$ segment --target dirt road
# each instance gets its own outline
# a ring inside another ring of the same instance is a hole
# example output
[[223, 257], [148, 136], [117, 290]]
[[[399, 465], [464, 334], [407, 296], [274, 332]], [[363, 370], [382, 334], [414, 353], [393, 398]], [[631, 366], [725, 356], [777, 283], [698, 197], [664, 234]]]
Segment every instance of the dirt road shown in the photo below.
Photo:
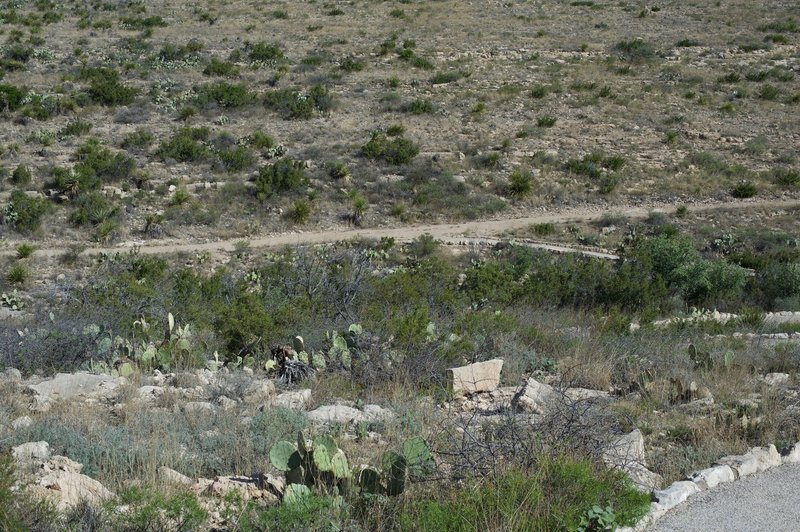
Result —
[[[609, 213], [619, 214], [631, 218], [643, 218], [653, 211], [672, 212], [676, 207], [672, 204], [664, 203], [644, 206], [580, 207], [540, 212], [523, 217], [440, 224], [398, 226], [357, 229], [353, 228], [342, 228], [314, 231], [271, 234], [252, 238], [240, 238], [207, 242], [188, 242], [171, 241], [154, 244], [131, 241], [123, 242], [111, 247], [92, 247], [84, 250], [85, 255], [123, 251], [137, 247], [142, 254], [166, 254], [184, 252], [229, 252], [234, 250], [237, 242], [244, 240], [249, 242], [251, 249], [277, 247], [292, 245], [309, 245], [357, 239], [378, 239], [382, 237], [390, 237], [400, 242], [406, 242], [427, 233], [439, 240], [453, 241], [461, 237], [498, 237], [508, 232], [541, 223], [562, 223], [572, 221], [587, 221], [596, 220]], [[800, 199], [785, 200], [735, 201], [688, 205], [691, 212], [735, 209], [780, 209], [800, 207]], [[577, 252], [591, 255], [595, 254], [606, 255], [601, 258], [616, 258], [607, 253], [568, 246], [528, 243], [532, 247], [561, 252]], [[37, 249], [37, 256], [55, 256], [68, 250], [66, 246]], [[13, 254], [14, 250], [3, 250], [0, 254]]]

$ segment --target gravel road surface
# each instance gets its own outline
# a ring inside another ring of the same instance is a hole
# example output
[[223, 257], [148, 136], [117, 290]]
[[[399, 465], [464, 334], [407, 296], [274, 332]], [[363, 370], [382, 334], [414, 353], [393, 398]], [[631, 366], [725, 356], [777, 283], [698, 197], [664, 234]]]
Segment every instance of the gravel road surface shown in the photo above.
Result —
[[695, 531], [704, 532], [800, 532], [800, 464], [777, 467], [762, 473], [733, 482], [721, 485], [713, 489], [699, 493], [689, 498], [687, 502], [670, 511], [649, 530], [653, 532]]

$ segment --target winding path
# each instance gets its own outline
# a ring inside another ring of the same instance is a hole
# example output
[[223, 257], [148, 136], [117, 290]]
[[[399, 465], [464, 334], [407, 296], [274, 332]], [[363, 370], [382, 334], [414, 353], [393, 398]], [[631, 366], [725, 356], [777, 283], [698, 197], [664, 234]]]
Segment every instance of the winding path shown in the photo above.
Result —
[[702, 492], [691, 497], [683, 504], [668, 512], [648, 530], [653, 532], [797, 532], [800, 528], [800, 464], [792, 464], [774, 468], [762, 473], [734, 482], [723, 484], [713, 489]]
[[[619, 214], [630, 218], [643, 218], [653, 211], [673, 211], [676, 204], [660, 203], [643, 206], [622, 205], [607, 207], [580, 207], [541, 212], [523, 217], [453, 223], [383, 227], [358, 229], [350, 228], [340, 228], [315, 231], [272, 234], [253, 238], [241, 238], [203, 242], [166, 242], [155, 244], [129, 241], [110, 247], [95, 247], [84, 249], [84, 254], [96, 254], [123, 251], [137, 247], [141, 254], [163, 254], [185, 252], [233, 252], [238, 241], [247, 240], [252, 248], [265, 248], [292, 245], [310, 245], [357, 239], [376, 239], [389, 236], [400, 242], [406, 242], [426, 233], [441, 241], [458, 241], [459, 237], [476, 240], [490, 240], [507, 232], [542, 223], [561, 223], [571, 221], [590, 221], [599, 219], [609, 213]], [[777, 209], [800, 207], [800, 199], [782, 200], [738, 201], [692, 204], [687, 206], [695, 213], [716, 210]], [[591, 250], [584, 248], [526, 241], [524, 245], [559, 252], [573, 252], [615, 260], [615, 255], [599, 250]], [[53, 256], [66, 252], [67, 246], [36, 249], [38, 256]], [[0, 255], [14, 254], [14, 249], [0, 251]]]

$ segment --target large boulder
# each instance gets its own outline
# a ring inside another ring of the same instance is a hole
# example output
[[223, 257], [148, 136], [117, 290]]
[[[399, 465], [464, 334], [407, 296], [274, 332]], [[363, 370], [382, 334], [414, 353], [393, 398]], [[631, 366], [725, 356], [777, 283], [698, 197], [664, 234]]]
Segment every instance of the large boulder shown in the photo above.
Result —
[[195, 493], [213, 497], [224, 498], [233, 492], [237, 492], [245, 500], [254, 500], [264, 504], [270, 504], [277, 503], [285, 487], [285, 483], [282, 479], [268, 475], [256, 475], [251, 477], [241, 476], [224, 476], [213, 479], [200, 479], [190, 488]]
[[364, 414], [359, 410], [352, 407], [340, 404], [324, 405], [307, 413], [308, 419], [315, 423], [321, 424], [328, 423], [347, 424], [364, 422]]
[[255, 380], [249, 385], [244, 394], [243, 399], [244, 403], [250, 405], [256, 405], [268, 402], [275, 393], [275, 384], [270, 380]]
[[312, 394], [310, 389], [302, 389], [298, 390], [284, 392], [275, 397], [268, 403], [272, 406], [296, 410], [304, 410], [310, 401]]
[[663, 478], [659, 475], [647, 469], [644, 437], [638, 428], [631, 432], [618, 437], [611, 441], [603, 451], [603, 459], [607, 466], [625, 471], [638, 489], [647, 492], [660, 488]]
[[54, 467], [37, 480], [36, 484], [47, 490], [56, 499], [56, 506], [59, 511], [74, 507], [84, 501], [96, 506], [108, 499], [114, 497], [113, 493], [106, 488], [98, 481], [80, 473], [69, 466], [61, 466]]
[[511, 404], [513, 411], [537, 414], [543, 414], [549, 411], [560, 399], [560, 394], [552, 387], [546, 384], [542, 383], [531, 377], [512, 399]]
[[117, 394], [120, 388], [127, 380], [121, 377], [112, 377], [108, 375], [83, 372], [75, 373], [60, 373], [50, 379], [44, 380], [36, 384], [28, 384], [27, 391], [34, 396], [34, 402], [39, 405], [56, 400], [64, 400], [82, 396], [105, 400], [113, 399]]
[[691, 481], [679, 481], [674, 483], [664, 490], [655, 491], [652, 496], [662, 509], [668, 510], [687, 500], [691, 496], [700, 491], [698, 485]]
[[39, 441], [37, 442], [29, 442], [13, 447], [12, 448], [12, 454], [18, 464], [26, 464], [35, 461], [44, 461], [48, 460], [50, 456], [49, 443], [45, 441]]
[[715, 487], [720, 484], [734, 481], [736, 478], [736, 474], [730, 466], [726, 465], [718, 465], [692, 473], [687, 479], [694, 482], [702, 490], [710, 489]]
[[503, 365], [503, 359], [494, 359], [488, 361], [476, 363], [461, 367], [451, 368], [447, 370], [447, 376], [449, 388], [453, 395], [458, 396], [467, 395], [482, 392], [491, 392], [499, 387], [500, 375]]

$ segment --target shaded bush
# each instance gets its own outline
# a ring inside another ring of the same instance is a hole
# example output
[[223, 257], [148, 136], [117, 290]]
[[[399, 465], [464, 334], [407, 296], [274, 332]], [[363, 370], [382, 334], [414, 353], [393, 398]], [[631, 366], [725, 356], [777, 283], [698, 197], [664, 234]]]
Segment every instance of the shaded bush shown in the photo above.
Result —
[[11, 226], [18, 231], [25, 233], [29, 233], [34, 232], [40, 228], [42, 219], [45, 214], [50, 211], [51, 206], [49, 202], [42, 198], [29, 196], [23, 192], [15, 189], [11, 194], [9, 202], [3, 210], [3, 222]]
[[257, 197], [262, 201], [276, 194], [296, 190], [305, 184], [307, 180], [305, 174], [305, 167], [303, 162], [289, 159], [281, 159], [271, 165], [263, 166], [260, 170], [255, 182]]
[[419, 152], [419, 148], [415, 143], [410, 140], [400, 136], [391, 138], [383, 133], [374, 133], [371, 138], [361, 149], [361, 153], [363, 156], [373, 160], [382, 160], [390, 164], [397, 165], [405, 164], [411, 161]]
[[202, 127], [194, 128], [189, 127], [178, 130], [176, 133], [169, 141], [165, 141], [161, 143], [156, 153], [162, 160], [173, 159], [179, 162], [200, 162], [206, 160], [210, 154], [210, 150], [202, 141], [207, 140], [210, 134], [210, 130], [206, 127]]
[[119, 80], [119, 73], [114, 69], [99, 67], [92, 67], [90, 68], [84, 68], [79, 75], [78, 79], [89, 82], [89, 94], [93, 101], [102, 105], [108, 106], [127, 105], [133, 102], [138, 92], [135, 88], [128, 87], [122, 84]]

